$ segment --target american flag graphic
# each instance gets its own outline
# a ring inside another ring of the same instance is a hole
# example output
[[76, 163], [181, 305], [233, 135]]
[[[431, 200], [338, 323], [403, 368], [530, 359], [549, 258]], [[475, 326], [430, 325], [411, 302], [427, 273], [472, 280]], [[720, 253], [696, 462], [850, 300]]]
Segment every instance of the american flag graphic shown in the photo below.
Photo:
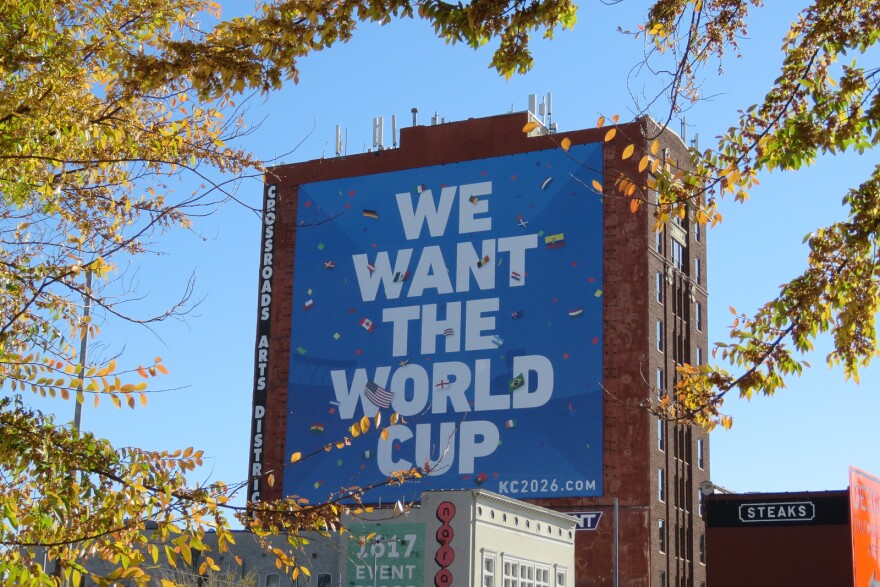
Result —
[[364, 394], [371, 403], [381, 408], [389, 408], [394, 395], [393, 393], [381, 387], [373, 381], [369, 381], [366, 385], [364, 390]]

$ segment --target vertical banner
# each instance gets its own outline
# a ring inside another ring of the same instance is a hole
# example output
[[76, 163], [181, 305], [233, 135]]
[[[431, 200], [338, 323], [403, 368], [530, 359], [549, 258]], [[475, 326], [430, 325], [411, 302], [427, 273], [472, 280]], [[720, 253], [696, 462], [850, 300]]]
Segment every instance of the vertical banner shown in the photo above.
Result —
[[399, 471], [419, 466], [425, 473], [419, 482], [385, 486], [366, 495], [369, 502], [416, 498], [425, 489], [466, 489], [479, 487], [520, 498], [602, 495], [603, 200], [591, 185], [602, 180], [602, 148], [600, 144], [576, 145], [567, 152], [557, 149], [301, 185], [298, 198], [286, 450], [306, 454], [348, 436], [351, 424], [381, 412], [384, 425], [395, 412], [403, 418], [382, 438], [378, 433], [353, 439], [352, 447], [307, 458], [285, 472], [283, 493], [318, 500], [351, 485], [366, 486]]
[[374, 524], [364, 524], [346, 528], [349, 533], [345, 584], [354, 587], [424, 587], [424, 523], [395, 523], [390, 525]]
[[263, 451], [263, 439], [265, 424], [269, 352], [270, 316], [274, 268], [273, 261], [276, 208], [277, 186], [273, 184], [266, 184], [264, 193], [263, 221], [262, 225], [257, 324], [256, 332], [251, 441], [251, 447], [249, 459], [249, 482], [247, 491], [248, 501], [255, 502], [260, 500], [264, 458]]
[[854, 467], [850, 467], [850, 503], [854, 583], [854, 587], [872, 587], [880, 583], [880, 479]]

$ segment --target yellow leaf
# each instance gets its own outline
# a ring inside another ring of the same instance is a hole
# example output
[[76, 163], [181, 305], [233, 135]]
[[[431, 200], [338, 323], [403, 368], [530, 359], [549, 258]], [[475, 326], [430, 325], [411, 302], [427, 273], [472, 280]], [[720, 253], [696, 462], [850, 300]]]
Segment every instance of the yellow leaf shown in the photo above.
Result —
[[362, 433], [366, 433], [369, 431], [370, 427], [370, 420], [365, 414], [360, 421], [360, 430]]
[[290, 460], [291, 463], [295, 463], [300, 460], [302, 456], [301, 452], [296, 452], [291, 455]]
[[377, 412], [373, 419], [373, 425], [378, 429], [381, 423], [381, 412]]
[[126, 401], [128, 406], [132, 409], [134, 409], [135, 405], [135, 401], [133, 396], [127, 393], [126, 397]]
[[118, 396], [114, 394], [110, 394], [111, 399], [114, 404], [117, 408], [121, 408], [121, 401], [118, 397]]
[[644, 171], [647, 167], [649, 162], [649, 158], [648, 155], [644, 155], [641, 159], [638, 166], [638, 170], [640, 173]]
[[99, 402], [100, 400], [98, 394], [94, 395], [93, 405], [96, 409], [99, 405]]
[[602, 193], [603, 189], [602, 185], [596, 180], [592, 180], [592, 185], [593, 189], [599, 193]]
[[269, 487], [273, 487], [274, 485], [275, 479], [274, 474], [270, 473], [267, 477], [267, 483]]
[[137, 373], [142, 377], [147, 380], [148, 376], [147, 372], [142, 365], [139, 365], [137, 369]]
[[561, 148], [565, 151], [569, 150], [571, 146], [571, 141], [569, 138], [565, 137], [566, 138], [563, 138], [560, 144]]
[[167, 368], [163, 365], [163, 364], [159, 363], [156, 365], [156, 369], [161, 373], [167, 375], [169, 372]]
[[651, 154], [656, 155], [659, 149], [659, 140], [655, 139], [652, 143], [650, 148]]
[[615, 138], [616, 134], [616, 130], [615, 128], [611, 128], [606, 134], [604, 138], [604, 142], [609, 142]]
[[139, 396], [140, 402], [143, 407], [146, 407], [147, 403], [147, 398], [146, 394], [140, 392]]
[[632, 213], [635, 213], [638, 209], [641, 203], [641, 200], [637, 199], [632, 199], [630, 202], [630, 209]]
[[538, 126], [536, 122], [535, 121], [531, 121], [524, 125], [522, 129], [523, 134], [524, 133], [528, 133], [532, 131]]
[[596, 126], [597, 130], [599, 128], [601, 128], [604, 126], [605, 120], [604, 116], [600, 116], [597, 121]]
[[617, 123], [619, 119], [619, 115], [616, 114], [612, 116], [612, 121], [615, 123]]
[[381, 439], [383, 440], [387, 440], [389, 436], [389, 430], [386, 428], [385, 430], [384, 428], [380, 434]]
[[632, 156], [632, 155], [634, 151], [634, 145], [630, 143], [623, 151], [622, 155], [622, 159], [625, 160]]

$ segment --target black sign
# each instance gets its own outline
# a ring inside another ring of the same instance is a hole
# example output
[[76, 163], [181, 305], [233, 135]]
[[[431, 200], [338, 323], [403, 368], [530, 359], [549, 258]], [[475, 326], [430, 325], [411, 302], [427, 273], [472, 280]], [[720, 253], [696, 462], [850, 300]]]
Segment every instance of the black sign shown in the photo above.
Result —
[[706, 500], [706, 524], [710, 527], [746, 527], [779, 525], [849, 524], [849, 506], [848, 493], [843, 491], [799, 493], [794, 495], [776, 494], [718, 495], [709, 496]]

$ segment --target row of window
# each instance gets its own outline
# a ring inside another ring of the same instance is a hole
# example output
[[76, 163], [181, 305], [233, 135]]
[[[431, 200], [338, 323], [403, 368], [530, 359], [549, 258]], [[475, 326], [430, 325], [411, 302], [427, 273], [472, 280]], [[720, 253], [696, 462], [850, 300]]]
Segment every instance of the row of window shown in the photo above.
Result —
[[[502, 555], [502, 587], [566, 587], [567, 579], [567, 569], [556, 566], [555, 573], [551, 573], [552, 565]], [[482, 577], [481, 581], [482, 587], [495, 587], [497, 572], [496, 562], [497, 558], [496, 552], [483, 552]]]
[[[690, 463], [689, 447], [687, 442], [684, 437], [684, 429], [679, 427], [675, 447], [675, 456]], [[662, 420], [657, 419], [657, 442], [658, 450], [665, 452], [666, 448], [666, 438], [665, 426]], [[698, 437], [696, 449], [697, 457], [697, 465], [702, 471], [705, 467], [705, 443], [704, 439]]]
[[[686, 555], [686, 560], [690, 560], [692, 546], [687, 539], [687, 534], [685, 526], [678, 526], [675, 534], [676, 538], [675, 548], [681, 558], [685, 558], [680, 556], [682, 553]], [[658, 551], [664, 554], [667, 550], [668, 532], [664, 519], [658, 519], [658, 531], [659, 535], [658, 544]], [[701, 533], [698, 540], [698, 557], [699, 563], [706, 564], [706, 548], [705, 535]]]

